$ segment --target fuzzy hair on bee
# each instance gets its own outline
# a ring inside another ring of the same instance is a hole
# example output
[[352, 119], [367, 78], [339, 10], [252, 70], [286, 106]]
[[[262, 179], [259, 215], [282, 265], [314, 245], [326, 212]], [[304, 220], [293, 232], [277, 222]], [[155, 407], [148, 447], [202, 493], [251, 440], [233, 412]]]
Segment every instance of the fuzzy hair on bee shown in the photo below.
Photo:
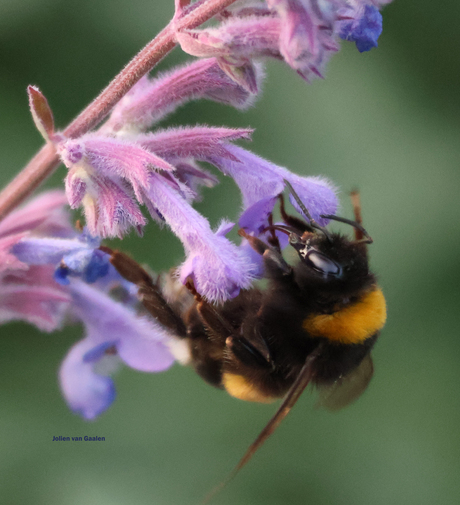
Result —
[[[212, 386], [226, 390], [232, 396], [245, 401], [268, 403], [283, 397], [281, 405], [230, 475], [217, 489], [222, 488], [246, 463], [282, 421], [307, 386], [312, 383], [318, 390], [320, 405], [330, 410], [337, 410], [351, 403], [363, 393], [373, 375], [371, 351], [386, 320], [385, 299], [369, 266], [367, 246], [373, 241], [362, 226], [359, 194], [352, 194], [355, 221], [332, 215], [321, 215], [325, 219], [342, 222], [353, 227], [354, 234], [352, 239], [323, 227], [316, 223], [289, 183], [285, 182], [306, 219], [302, 219], [286, 214], [283, 196], [280, 194], [280, 210], [283, 223], [274, 225], [270, 216], [270, 224], [264, 231], [264, 239], [250, 235], [243, 228], [238, 232], [263, 259], [267, 288], [252, 287], [219, 306], [212, 305], [202, 298], [191, 282], [171, 296], [141, 267], [127, 255], [102, 248], [111, 254], [111, 261], [121, 275], [138, 286], [140, 299], [148, 312], [173, 333], [188, 342], [193, 367], [200, 376]], [[293, 266], [285, 262], [276, 232], [288, 234], [289, 244], [297, 253], [299, 259]]]

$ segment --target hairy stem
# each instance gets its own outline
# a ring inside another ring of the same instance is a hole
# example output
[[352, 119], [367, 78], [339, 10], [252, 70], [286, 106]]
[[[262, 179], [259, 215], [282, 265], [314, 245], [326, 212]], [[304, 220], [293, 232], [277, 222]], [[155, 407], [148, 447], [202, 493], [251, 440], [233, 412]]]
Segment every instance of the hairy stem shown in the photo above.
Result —
[[[116, 104], [132, 87], [142, 76], [151, 71], [158, 62], [175, 47], [175, 30], [196, 28], [237, 0], [204, 0], [190, 6], [183, 17], [174, 19], [145, 47], [139, 52], [90, 105], [85, 108], [64, 130], [66, 136], [76, 138], [87, 132], [102, 121]], [[0, 221], [28, 196], [40, 186], [54, 171], [60, 162], [53, 146], [49, 144], [44, 146], [23, 169], [3, 190], [0, 194]]]

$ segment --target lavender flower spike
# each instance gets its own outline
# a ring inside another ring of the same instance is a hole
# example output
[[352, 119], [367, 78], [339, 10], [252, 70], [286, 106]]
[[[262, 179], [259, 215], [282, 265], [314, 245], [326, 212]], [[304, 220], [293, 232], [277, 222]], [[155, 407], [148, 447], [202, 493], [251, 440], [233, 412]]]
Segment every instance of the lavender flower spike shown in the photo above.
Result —
[[115, 301], [102, 292], [79, 281], [73, 280], [69, 287], [73, 300], [73, 310], [75, 317], [84, 323], [86, 331], [86, 337], [72, 348], [63, 362], [60, 372], [61, 389], [68, 404], [72, 410], [89, 420], [95, 418], [109, 407], [115, 398], [115, 388], [112, 380], [108, 375], [107, 365], [113, 370], [113, 363], [107, 362], [119, 359], [130, 367], [145, 372], [157, 372], [165, 370], [173, 364], [177, 353], [188, 354], [184, 344], [152, 320], [139, 317], [130, 309]]
[[[235, 157], [228, 151], [226, 145], [231, 141], [249, 137], [252, 130], [198, 127], [185, 129], [168, 130], [159, 134], [138, 135], [135, 140], [128, 141], [106, 137], [98, 134], [89, 134], [75, 140], [65, 140], [58, 145], [58, 151], [63, 161], [69, 170], [66, 180], [66, 191], [72, 209], [83, 205], [90, 235], [98, 235], [103, 237], [122, 236], [133, 226], [140, 232], [146, 221], [139, 208], [139, 204], [146, 203], [151, 199], [148, 195], [153, 173], [159, 175], [187, 201], [191, 200], [197, 196], [196, 191], [200, 184], [215, 185], [216, 179], [193, 165], [193, 158], [229, 157], [235, 161]], [[149, 208], [151, 216], [163, 222], [163, 215], [154, 211], [155, 202]]]

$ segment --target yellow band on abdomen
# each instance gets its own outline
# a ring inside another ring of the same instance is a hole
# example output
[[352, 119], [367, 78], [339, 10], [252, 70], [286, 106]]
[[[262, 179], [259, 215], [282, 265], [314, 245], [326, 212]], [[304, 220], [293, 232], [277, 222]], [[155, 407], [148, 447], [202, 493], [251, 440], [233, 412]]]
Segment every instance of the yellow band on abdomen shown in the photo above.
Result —
[[222, 381], [225, 388], [230, 395], [239, 399], [247, 401], [265, 403], [270, 403], [276, 400], [274, 397], [265, 395], [250, 382], [244, 376], [227, 372], [223, 374]]
[[302, 326], [307, 331], [310, 336], [317, 337], [323, 337], [335, 342], [347, 344], [355, 344], [360, 343], [370, 337], [383, 327], [386, 320], [386, 305], [384, 296], [380, 288], [369, 292], [352, 305], [347, 306], [336, 312], [331, 314], [318, 314], [307, 317], [304, 321]]

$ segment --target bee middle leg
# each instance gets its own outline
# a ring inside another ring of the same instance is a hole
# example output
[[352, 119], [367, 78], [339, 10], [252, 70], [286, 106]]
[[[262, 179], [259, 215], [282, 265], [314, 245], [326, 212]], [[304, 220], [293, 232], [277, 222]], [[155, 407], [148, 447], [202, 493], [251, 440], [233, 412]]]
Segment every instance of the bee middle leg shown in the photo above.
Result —
[[226, 338], [233, 334], [234, 330], [232, 326], [220, 313], [214, 306], [203, 298], [197, 291], [192, 280], [187, 280], [186, 287], [194, 297], [196, 302], [196, 310], [198, 313], [202, 322], [210, 334], [211, 338], [221, 340]]

